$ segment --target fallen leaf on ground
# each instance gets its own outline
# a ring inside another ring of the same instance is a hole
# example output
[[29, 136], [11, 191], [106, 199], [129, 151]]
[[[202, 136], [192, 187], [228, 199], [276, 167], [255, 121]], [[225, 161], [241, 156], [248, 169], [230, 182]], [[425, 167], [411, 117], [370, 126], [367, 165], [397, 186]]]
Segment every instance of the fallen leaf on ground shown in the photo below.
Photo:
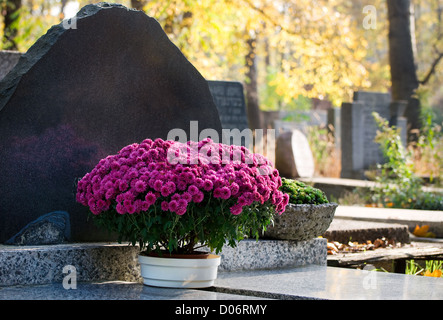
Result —
[[387, 246], [385, 245], [385, 241], [384, 241], [381, 239], [376, 239], [373, 244], [374, 246], [374, 248], [383, 247]]
[[333, 251], [333, 252], [337, 252], [339, 251], [335, 244], [333, 243], [328, 242], [327, 245], [327, 249]]
[[427, 271], [424, 274], [424, 276], [433, 277], [441, 277], [442, 275], [442, 271], [440, 270], [435, 270], [431, 273], [429, 270], [425, 270]]
[[339, 253], [349, 253], [362, 252], [368, 250], [374, 250], [378, 248], [390, 248], [401, 247], [402, 244], [391, 239], [387, 239], [384, 237], [376, 239], [374, 242], [367, 240], [366, 242], [360, 243], [356, 241], [352, 242], [350, 241], [346, 244], [341, 243], [337, 241], [329, 241], [328, 239], [327, 246], [327, 255], [333, 255]]
[[420, 227], [417, 224], [413, 232], [413, 234], [418, 237], [424, 237], [431, 238], [435, 238], [435, 234], [431, 232], [429, 232], [429, 225], [424, 225]]

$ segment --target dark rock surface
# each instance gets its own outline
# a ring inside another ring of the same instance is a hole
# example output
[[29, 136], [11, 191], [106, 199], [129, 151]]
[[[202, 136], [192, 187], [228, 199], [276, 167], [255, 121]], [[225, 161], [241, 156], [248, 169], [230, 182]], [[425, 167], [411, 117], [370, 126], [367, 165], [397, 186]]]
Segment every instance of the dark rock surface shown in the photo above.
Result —
[[70, 218], [68, 213], [63, 211], [58, 211], [46, 214], [31, 222], [27, 225], [18, 233], [8, 240], [7, 239], [6, 244], [13, 245], [39, 245], [60, 244], [70, 240]]
[[126, 145], [139, 142], [147, 138], [166, 138], [170, 129], [183, 129], [190, 136], [190, 121], [198, 121], [198, 130], [213, 129], [221, 135], [221, 125], [218, 113], [206, 81], [168, 38], [156, 20], [139, 11], [131, 10], [119, 5], [103, 3], [84, 7], [77, 15], [76, 28], [65, 28], [63, 23], [54, 26], [23, 55], [16, 66], [0, 83], [0, 195], [0, 244], [14, 235], [30, 221], [48, 212], [59, 210], [67, 211], [71, 214], [72, 241], [92, 241], [107, 240], [110, 235], [95, 228], [87, 218], [86, 208], [75, 202], [76, 183], [103, 158], [110, 154], [114, 154]]

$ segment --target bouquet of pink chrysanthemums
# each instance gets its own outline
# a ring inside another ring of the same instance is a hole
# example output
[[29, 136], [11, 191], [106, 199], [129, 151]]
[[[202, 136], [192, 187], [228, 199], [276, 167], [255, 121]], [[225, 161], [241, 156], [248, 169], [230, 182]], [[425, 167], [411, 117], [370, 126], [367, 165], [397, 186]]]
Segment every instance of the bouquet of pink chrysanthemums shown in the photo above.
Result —
[[270, 162], [261, 155], [251, 153], [247, 148], [216, 143], [209, 139], [198, 142], [189, 141], [185, 144], [179, 142], [148, 139], [139, 144], [134, 144], [124, 147], [118, 154], [102, 159], [94, 169], [78, 182], [77, 201], [90, 209], [96, 222], [119, 235], [119, 241], [128, 240], [133, 244], [138, 243], [149, 251], [165, 249], [171, 252], [192, 252], [197, 245], [209, 247], [219, 252], [225, 243], [235, 247], [237, 241], [251, 235], [258, 236], [272, 221], [274, 214], [281, 214], [287, 205], [289, 197], [277, 189], [281, 186], [281, 178]]

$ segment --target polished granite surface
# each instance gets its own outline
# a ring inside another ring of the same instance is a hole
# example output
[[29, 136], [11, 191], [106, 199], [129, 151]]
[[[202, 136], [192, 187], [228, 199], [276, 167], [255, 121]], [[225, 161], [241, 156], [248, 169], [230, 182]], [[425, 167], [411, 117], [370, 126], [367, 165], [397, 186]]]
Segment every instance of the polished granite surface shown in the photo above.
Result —
[[226, 292], [242, 294], [252, 294], [259, 297], [265, 297], [277, 299], [317, 299], [348, 300], [424, 300], [443, 299], [443, 278], [437, 278], [389, 273], [365, 270], [361, 270], [311, 265], [307, 266], [276, 270], [263, 270], [221, 273], [216, 281], [215, 286], [219, 292]]
[[220, 272], [214, 286], [206, 290], [156, 288], [145, 286], [139, 283], [116, 281], [103, 282], [77, 283], [77, 289], [65, 289], [61, 282], [44, 285], [0, 287], [0, 300], [149, 300], [228, 300], [267, 299], [289, 300], [308, 299], [354, 300], [443, 300], [443, 278], [436, 278], [370, 271], [330, 267], [313, 265], [299, 267], [269, 270], [261, 270]]
[[116, 281], [110, 281], [108, 282], [82, 283], [78, 283], [76, 289], [65, 289], [62, 283], [56, 283], [43, 285], [27, 286], [0, 287], [0, 300], [235, 300], [260, 299], [260, 297], [256, 297], [207, 291], [187, 289], [177, 289], [150, 287], [139, 283]]

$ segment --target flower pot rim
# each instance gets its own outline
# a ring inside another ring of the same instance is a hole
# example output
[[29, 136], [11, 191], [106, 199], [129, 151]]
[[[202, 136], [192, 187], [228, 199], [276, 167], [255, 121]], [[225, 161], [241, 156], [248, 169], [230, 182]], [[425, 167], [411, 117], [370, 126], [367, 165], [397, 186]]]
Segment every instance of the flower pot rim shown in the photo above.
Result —
[[288, 203], [288, 205], [286, 206], [297, 207], [313, 206], [326, 207], [330, 207], [328, 206], [337, 207], [338, 205], [338, 204], [334, 202], [327, 202], [329, 203], [315, 204], [298, 204]]
[[219, 255], [216, 255], [209, 252], [199, 251], [194, 251], [191, 253], [170, 253], [169, 251], [163, 250], [162, 251], [162, 255], [161, 255], [156, 252], [151, 252], [147, 253], [146, 251], [141, 252], [138, 254], [144, 257], [158, 258], [171, 259], [212, 259], [220, 257]]
[[176, 266], [178, 265], [186, 267], [201, 267], [218, 266], [221, 260], [221, 256], [213, 254], [209, 254], [203, 258], [174, 258], [168, 257], [150, 256], [139, 254], [138, 257], [139, 262], [143, 264], [153, 265], [160, 266]]

